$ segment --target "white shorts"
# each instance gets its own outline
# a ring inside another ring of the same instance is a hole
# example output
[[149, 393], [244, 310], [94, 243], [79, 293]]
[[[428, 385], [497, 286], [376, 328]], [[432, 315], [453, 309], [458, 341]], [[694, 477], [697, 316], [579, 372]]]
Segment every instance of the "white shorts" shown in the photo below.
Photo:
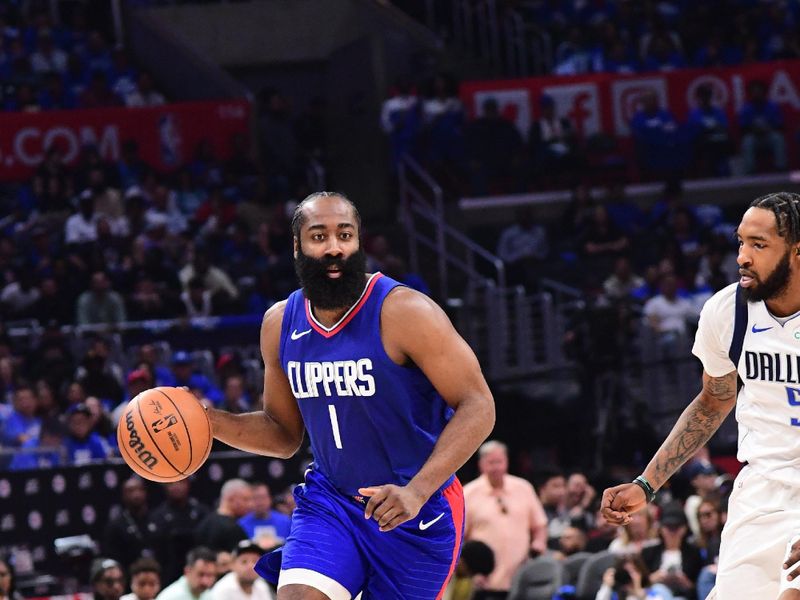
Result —
[[737, 477], [729, 500], [727, 521], [723, 529], [715, 591], [717, 600], [734, 600], [745, 599], [775, 600], [783, 590], [791, 588], [800, 590], [800, 577], [790, 582], [786, 580], [787, 571], [782, 570], [783, 562], [787, 559], [790, 547], [798, 538], [800, 531], [800, 488], [767, 479], [753, 470], [751, 466], [746, 466]]

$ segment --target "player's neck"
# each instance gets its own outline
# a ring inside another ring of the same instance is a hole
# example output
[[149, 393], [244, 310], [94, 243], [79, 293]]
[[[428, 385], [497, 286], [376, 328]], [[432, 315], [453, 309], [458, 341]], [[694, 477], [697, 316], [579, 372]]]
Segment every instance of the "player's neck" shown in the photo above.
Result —
[[776, 297], [765, 301], [766, 306], [771, 314], [777, 317], [788, 317], [800, 311], [800, 278], [795, 278], [795, 281], [792, 281], [783, 293]]
[[351, 307], [350, 306], [341, 308], [329, 309], [320, 309], [313, 306], [312, 304], [311, 308], [316, 319], [324, 326], [329, 328], [334, 326], [341, 320]]

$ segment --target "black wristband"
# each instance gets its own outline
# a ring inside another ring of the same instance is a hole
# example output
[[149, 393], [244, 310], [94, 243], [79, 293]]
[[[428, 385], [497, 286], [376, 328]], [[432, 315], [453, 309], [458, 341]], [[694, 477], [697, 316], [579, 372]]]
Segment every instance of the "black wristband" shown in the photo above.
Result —
[[656, 496], [656, 492], [644, 476], [639, 476], [631, 482], [638, 486], [644, 491], [646, 496], [646, 500], [648, 504], [653, 502]]

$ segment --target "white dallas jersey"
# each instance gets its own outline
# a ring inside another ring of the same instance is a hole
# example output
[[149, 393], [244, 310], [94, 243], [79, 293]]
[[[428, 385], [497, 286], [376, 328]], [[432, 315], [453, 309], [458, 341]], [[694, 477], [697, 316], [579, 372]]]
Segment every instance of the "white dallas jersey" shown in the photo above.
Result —
[[748, 313], [747, 328], [738, 365], [734, 365], [729, 356], [735, 321], [736, 283], [721, 290], [706, 302], [702, 310], [698, 329], [692, 352], [700, 359], [706, 372], [713, 377], [721, 377], [736, 369], [744, 385], [739, 392], [735, 414], [738, 424], [738, 459], [751, 465], [754, 470], [769, 478], [800, 487], [800, 316], [790, 319], [783, 325], [769, 313], [764, 302], [747, 303]]

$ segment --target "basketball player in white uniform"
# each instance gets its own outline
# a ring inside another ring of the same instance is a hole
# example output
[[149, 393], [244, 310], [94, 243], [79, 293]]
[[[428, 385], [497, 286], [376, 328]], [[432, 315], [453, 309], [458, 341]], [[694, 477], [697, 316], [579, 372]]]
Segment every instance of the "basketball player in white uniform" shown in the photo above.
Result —
[[735, 405], [739, 431], [738, 460], [748, 463], [737, 477], [729, 503], [728, 519], [723, 532], [716, 585], [709, 597], [719, 600], [800, 600], [800, 581], [794, 564], [800, 556], [800, 432], [800, 195], [782, 192], [757, 198], [745, 213], [738, 228], [740, 281], [716, 293], [703, 308], [693, 350], [704, 366], [702, 391], [688, 406], [641, 476], [633, 482], [605, 490], [602, 500], [604, 518], [617, 525], [630, 522], [630, 514], [644, 508], [661, 486], [711, 437]]

